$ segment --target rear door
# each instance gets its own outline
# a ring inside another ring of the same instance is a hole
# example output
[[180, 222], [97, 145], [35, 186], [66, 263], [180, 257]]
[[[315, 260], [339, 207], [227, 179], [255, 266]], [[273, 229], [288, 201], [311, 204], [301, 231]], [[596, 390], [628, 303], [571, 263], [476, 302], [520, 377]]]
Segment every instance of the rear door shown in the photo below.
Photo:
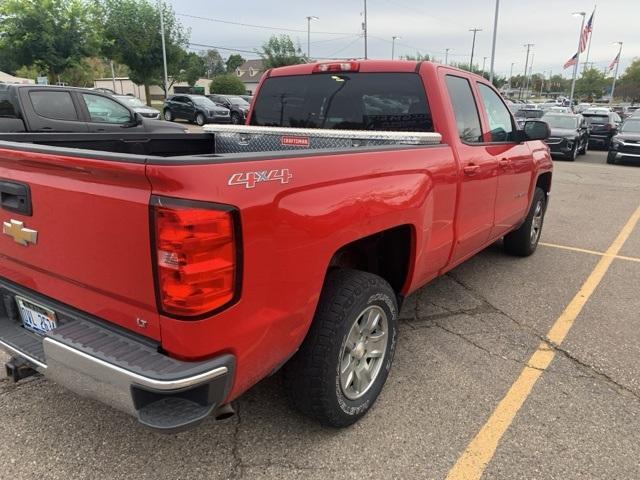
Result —
[[82, 92], [75, 92], [78, 98], [78, 102], [81, 106], [87, 119], [87, 124], [90, 132], [96, 133], [105, 132], [122, 132], [124, 128], [130, 129], [134, 131], [138, 128], [143, 130], [143, 125], [133, 126], [135, 121], [134, 112], [112, 99], [106, 96]]
[[483, 138], [487, 154], [495, 158], [498, 165], [498, 180], [495, 206], [494, 225], [490, 236], [494, 238], [508, 232], [515, 225], [523, 219], [528, 209], [530, 189], [534, 166], [532, 153], [527, 143], [518, 141], [515, 123], [507, 107], [502, 99], [493, 88], [486, 84], [477, 81], [477, 86], [483, 118]]
[[[97, 152], [92, 152], [93, 158], [66, 155], [52, 148], [50, 154], [41, 152], [49, 150], [41, 147], [31, 147], [34, 151], [19, 150], [15, 147], [0, 144], [0, 187], [3, 191], [0, 213], [4, 233], [0, 237], [0, 277], [97, 317], [157, 340], [160, 336], [150, 252], [149, 207], [150, 187], [145, 175], [144, 157], [106, 154], [101, 160]], [[14, 196], [21, 192], [29, 208], [14, 208], [19, 202]]]
[[446, 73], [444, 77], [454, 115], [459, 138], [456, 148], [461, 166], [461, 178], [456, 223], [457, 239], [452, 258], [454, 263], [466, 258], [486, 245], [494, 224], [494, 207], [496, 198], [498, 162], [496, 156], [492, 155], [483, 144], [482, 127], [479, 113], [471, 83], [466, 77]]
[[71, 91], [52, 87], [46, 88], [18, 88], [24, 119], [28, 125], [28, 131], [35, 132], [62, 132], [77, 133], [88, 132], [88, 127], [81, 113], [81, 109]]

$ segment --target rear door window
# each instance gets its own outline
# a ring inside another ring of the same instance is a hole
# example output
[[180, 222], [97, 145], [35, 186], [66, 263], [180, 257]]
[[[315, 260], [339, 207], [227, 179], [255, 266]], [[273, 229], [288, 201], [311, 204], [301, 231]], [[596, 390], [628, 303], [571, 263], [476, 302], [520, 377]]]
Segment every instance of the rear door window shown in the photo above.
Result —
[[424, 88], [420, 76], [415, 73], [346, 73], [324, 74], [301, 76], [271, 77], [265, 81], [255, 102], [251, 121], [252, 125], [282, 127], [400, 131], [433, 131], [433, 123]]
[[477, 143], [483, 141], [482, 137], [480, 119], [478, 111], [469, 81], [464, 78], [452, 75], [446, 75], [446, 81], [447, 89], [452, 103], [458, 131], [461, 140], [468, 143]]
[[70, 93], [65, 91], [44, 90], [42, 91], [29, 91], [29, 97], [35, 112], [39, 115], [46, 118], [58, 120], [77, 121], [79, 120], [77, 112]]

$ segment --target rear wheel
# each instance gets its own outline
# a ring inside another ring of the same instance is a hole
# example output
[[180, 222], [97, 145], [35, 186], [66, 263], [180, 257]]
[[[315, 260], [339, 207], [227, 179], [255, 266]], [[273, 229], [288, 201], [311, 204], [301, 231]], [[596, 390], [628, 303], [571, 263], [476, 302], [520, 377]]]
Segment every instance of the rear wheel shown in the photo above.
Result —
[[283, 369], [284, 384], [290, 401], [294, 408], [328, 426], [344, 427], [354, 423], [367, 413], [381, 392], [392, 364], [396, 343], [397, 304], [395, 295], [389, 284], [379, 276], [357, 270], [337, 269], [328, 274], [311, 328], [299, 350]]
[[202, 126], [206, 123], [206, 120], [204, 114], [198, 112], [195, 118], [195, 123], [196, 121], [197, 125]]
[[172, 114], [170, 110], [169, 109], [165, 109], [163, 113], [163, 116], [166, 121], [173, 121], [174, 119]]
[[518, 229], [511, 232], [504, 237], [504, 248], [510, 254], [518, 256], [528, 256], [534, 253], [537, 247], [541, 234], [546, 208], [546, 194], [541, 188], [537, 187], [535, 191], [533, 201], [528, 214], [524, 222]]
[[239, 114], [237, 113], [232, 113], [231, 118], [231, 123], [237, 125], [242, 123], [242, 120]]

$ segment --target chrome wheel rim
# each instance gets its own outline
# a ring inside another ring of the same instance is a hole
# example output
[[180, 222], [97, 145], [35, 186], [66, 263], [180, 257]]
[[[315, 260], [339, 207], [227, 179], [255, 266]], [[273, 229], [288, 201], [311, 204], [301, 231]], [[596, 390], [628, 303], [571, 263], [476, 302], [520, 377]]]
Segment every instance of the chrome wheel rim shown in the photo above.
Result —
[[352, 325], [344, 343], [340, 357], [340, 366], [339, 375], [340, 385], [343, 393], [349, 400], [355, 400], [361, 397], [371, 388], [380, 372], [385, 358], [389, 336], [387, 315], [381, 307], [374, 305], [368, 307], [359, 314]]
[[201, 114], [199, 114], [196, 118], [196, 123], [200, 126], [204, 125], [204, 116]]
[[532, 220], [531, 233], [530, 231], [531, 239], [531, 244], [534, 245], [538, 242], [541, 232], [543, 220], [543, 208], [542, 201], [537, 202]]

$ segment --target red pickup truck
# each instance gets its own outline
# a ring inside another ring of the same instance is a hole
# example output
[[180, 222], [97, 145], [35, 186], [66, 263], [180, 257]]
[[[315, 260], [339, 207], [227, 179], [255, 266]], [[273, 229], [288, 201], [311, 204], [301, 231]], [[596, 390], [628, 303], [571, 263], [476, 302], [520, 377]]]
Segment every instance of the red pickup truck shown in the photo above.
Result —
[[167, 431], [188, 427], [210, 415], [222, 418], [232, 413], [229, 403], [262, 379], [282, 368], [285, 388], [293, 406], [327, 425], [339, 427], [354, 423], [371, 408], [386, 381], [396, 348], [398, 311], [404, 297], [503, 237], [506, 251], [523, 257], [535, 252], [551, 188], [552, 162], [544, 139], [550, 134], [546, 123], [531, 120], [520, 130], [499, 94], [485, 79], [450, 67], [426, 62], [356, 61], [291, 66], [265, 72], [245, 126], [212, 127], [212, 132], [165, 139], [121, 134], [0, 134], [0, 186], [3, 233], [0, 237], [0, 347], [12, 355], [6, 370], [16, 380], [38, 371], [74, 391], [135, 415], [145, 426]]

